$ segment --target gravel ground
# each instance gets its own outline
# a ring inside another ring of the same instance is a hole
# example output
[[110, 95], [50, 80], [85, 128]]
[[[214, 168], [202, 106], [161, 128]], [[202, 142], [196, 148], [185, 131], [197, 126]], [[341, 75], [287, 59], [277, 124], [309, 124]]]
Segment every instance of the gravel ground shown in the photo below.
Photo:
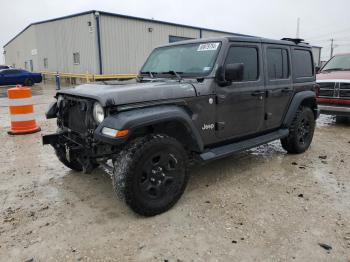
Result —
[[54, 94], [54, 88], [49, 85], [40, 85], [33, 88], [35, 96], [37, 118], [43, 132], [24, 136], [8, 136], [9, 120], [5, 87], [0, 88], [0, 137], [1, 144], [0, 157], [0, 261], [238, 261], [350, 261], [350, 124], [337, 124], [332, 117], [320, 115], [312, 146], [306, 153], [299, 155], [287, 155], [277, 141], [240, 154], [205, 165], [192, 168], [190, 181], [184, 195], [173, 209], [163, 214], [149, 219], [134, 214], [113, 192], [109, 176], [101, 168], [88, 175], [71, 171], [58, 162], [51, 147], [41, 145], [41, 135], [55, 131], [55, 120], [44, 120], [44, 113]]

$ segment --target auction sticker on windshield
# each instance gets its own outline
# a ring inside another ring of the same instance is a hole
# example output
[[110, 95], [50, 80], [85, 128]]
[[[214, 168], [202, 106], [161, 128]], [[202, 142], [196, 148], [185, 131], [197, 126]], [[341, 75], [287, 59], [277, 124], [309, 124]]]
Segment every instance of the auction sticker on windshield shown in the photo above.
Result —
[[220, 43], [216, 42], [217, 43], [210, 43], [200, 44], [197, 50], [198, 51], [210, 51], [217, 50], [217, 47], [218, 49]]

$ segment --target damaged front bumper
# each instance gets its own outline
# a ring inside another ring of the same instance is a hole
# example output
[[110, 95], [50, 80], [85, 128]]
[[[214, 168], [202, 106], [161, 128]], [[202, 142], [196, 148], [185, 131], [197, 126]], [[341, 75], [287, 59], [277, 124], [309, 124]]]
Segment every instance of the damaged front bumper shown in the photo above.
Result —
[[85, 156], [87, 153], [86, 149], [80, 144], [70, 139], [62, 133], [54, 133], [56, 134], [51, 134], [42, 136], [42, 141], [43, 145], [47, 145], [48, 144], [52, 146], [56, 150], [60, 151], [61, 154], [65, 153], [65, 158], [70, 162], [75, 159], [79, 159], [81, 155], [82, 156]]
[[98, 164], [106, 162], [109, 159], [113, 159], [119, 151], [119, 147], [106, 144], [105, 143], [97, 142], [87, 138], [83, 138], [78, 134], [74, 132], [64, 131], [55, 133], [42, 136], [42, 141], [43, 145], [51, 145], [55, 150], [57, 155], [64, 158], [69, 162], [77, 160], [82, 166], [84, 172], [87, 173], [91, 172]]

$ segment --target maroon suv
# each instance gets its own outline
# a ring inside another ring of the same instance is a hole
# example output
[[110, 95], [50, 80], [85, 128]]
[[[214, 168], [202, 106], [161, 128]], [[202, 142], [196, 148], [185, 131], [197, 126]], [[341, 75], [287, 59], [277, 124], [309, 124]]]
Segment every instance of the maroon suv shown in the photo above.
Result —
[[317, 75], [317, 82], [320, 86], [320, 90], [317, 99], [321, 113], [326, 114], [334, 115], [342, 117], [350, 117], [350, 53], [348, 54], [342, 54], [336, 55], [331, 58]]

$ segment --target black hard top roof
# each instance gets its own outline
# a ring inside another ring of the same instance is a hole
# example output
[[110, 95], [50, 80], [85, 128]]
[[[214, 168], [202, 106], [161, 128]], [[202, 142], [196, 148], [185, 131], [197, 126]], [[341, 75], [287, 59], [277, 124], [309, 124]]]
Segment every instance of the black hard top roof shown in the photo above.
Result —
[[304, 42], [294, 41], [294, 39], [286, 40], [277, 40], [259, 37], [251, 36], [222, 36], [224, 37], [207, 38], [195, 39], [176, 42], [159, 46], [162, 47], [176, 45], [195, 43], [204, 42], [224, 41], [233, 42], [238, 42], [263, 43], [281, 45], [296, 46], [310, 48], [312, 47], [309, 44]]

